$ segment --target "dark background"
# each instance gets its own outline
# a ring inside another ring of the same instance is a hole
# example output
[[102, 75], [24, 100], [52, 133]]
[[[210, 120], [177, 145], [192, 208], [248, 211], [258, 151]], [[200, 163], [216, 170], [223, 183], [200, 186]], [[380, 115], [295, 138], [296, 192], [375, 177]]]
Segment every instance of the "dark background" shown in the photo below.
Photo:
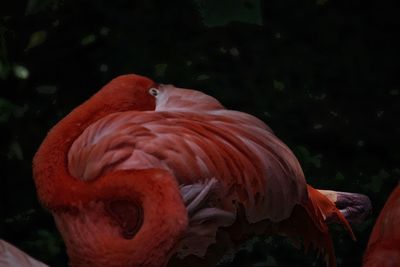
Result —
[[[257, 116], [266, 122], [282, 140], [292, 148], [301, 162], [309, 183], [314, 187], [363, 193], [372, 198], [374, 213], [364, 224], [353, 227], [358, 240], [354, 242], [338, 227], [331, 227], [339, 266], [359, 266], [374, 221], [386, 199], [400, 177], [399, 127], [400, 102], [399, 69], [399, 14], [390, 1], [313, 0], [308, 1], [270, 0], [192, 0], [170, 1], [95, 0], [91, 1], [31, 0], [0, 2], [0, 237], [9, 241], [41, 260], [53, 266], [66, 266], [65, 249], [49, 213], [42, 208], [37, 200], [31, 172], [31, 160], [36, 150], [50, 128], [73, 108], [85, 100], [115, 76], [127, 73], [138, 73], [152, 78], [157, 81], [200, 90], [216, 97], [228, 108], [244, 111]], [[306, 255], [292, 247], [287, 239], [276, 237], [259, 237], [252, 240], [234, 257], [233, 262], [222, 266], [320, 266], [313, 253]]]

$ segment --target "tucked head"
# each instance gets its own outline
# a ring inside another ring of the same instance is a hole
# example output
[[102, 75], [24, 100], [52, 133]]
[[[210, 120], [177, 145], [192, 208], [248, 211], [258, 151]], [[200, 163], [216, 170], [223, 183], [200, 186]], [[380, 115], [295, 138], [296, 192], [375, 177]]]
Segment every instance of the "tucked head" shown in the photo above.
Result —
[[110, 106], [119, 110], [119, 111], [134, 110], [154, 110], [155, 106], [155, 98], [150, 89], [159, 87], [156, 83], [145, 77], [133, 74], [119, 76], [111, 81], [106, 85], [96, 94], [91, 99], [91, 104], [98, 102], [99, 105], [103, 105], [106, 107]]

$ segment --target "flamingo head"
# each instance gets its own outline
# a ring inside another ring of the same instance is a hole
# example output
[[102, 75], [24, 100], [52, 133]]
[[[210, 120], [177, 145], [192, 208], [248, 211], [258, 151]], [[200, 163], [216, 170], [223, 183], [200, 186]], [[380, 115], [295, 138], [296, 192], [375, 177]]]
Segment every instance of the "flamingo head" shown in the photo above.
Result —
[[155, 103], [154, 90], [157, 90], [158, 84], [147, 78], [136, 74], [120, 75], [111, 81], [89, 100], [91, 108], [92, 107], [98, 108], [98, 105], [107, 110], [109, 113], [118, 111], [133, 110], [155, 110]]

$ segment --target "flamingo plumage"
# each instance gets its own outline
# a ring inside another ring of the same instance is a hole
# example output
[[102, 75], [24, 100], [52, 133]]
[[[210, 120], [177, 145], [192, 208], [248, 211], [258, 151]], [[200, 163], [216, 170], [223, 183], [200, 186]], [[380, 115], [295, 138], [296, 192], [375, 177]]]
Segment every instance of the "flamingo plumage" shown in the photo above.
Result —
[[0, 267], [47, 267], [49, 266], [33, 258], [21, 250], [7, 242], [1, 239], [0, 240]]
[[[51, 211], [66, 244], [71, 266], [165, 266], [189, 259], [205, 264], [215, 264], [221, 256], [207, 248], [216, 241], [217, 231], [225, 231], [230, 238], [227, 244], [243, 241], [247, 237], [259, 232], [273, 232], [287, 235], [295, 239], [301, 238], [306, 246], [313, 244], [323, 253], [329, 266], [335, 266], [333, 247], [326, 223], [327, 219], [342, 223], [352, 235], [349, 224], [325, 191], [318, 191], [307, 184], [300, 165], [291, 150], [260, 120], [248, 114], [225, 109], [216, 99], [198, 91], [178, 88], [171, 85], [160, 85], [147, 78], [136, 75], [124, 75], [113, 80], [90, 99], [74, 110], [53, 128], [43, 142], [34, 158], [33, 171], [39, 199]], [[251, 230], [256, 223], [259, 230]]]
[[363, 266], [366, 267], [394, 267], [400, 265], [400, 231], [399, 227], [400, 221], [400, 184], [392, 192], [380, 213], [374, 227], [369, 240], [367, 248], [364, 255]]

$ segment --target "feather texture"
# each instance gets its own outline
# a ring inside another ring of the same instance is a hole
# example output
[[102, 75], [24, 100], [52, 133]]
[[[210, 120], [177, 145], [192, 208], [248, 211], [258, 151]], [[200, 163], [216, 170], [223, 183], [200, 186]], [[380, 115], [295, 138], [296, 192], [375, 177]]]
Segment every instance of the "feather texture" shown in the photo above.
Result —
[[193, 184], [215, 177], [220, 183], [220, 199], [229, 200], [222, 208], [228, 211], [233, 211], [232, 200], [236, 200], [245, 205], [248, 222], [255, 222], [265, 219], [280, 221], [289, 217], [294, 206], [304, 202], [307, 196], [306, 183], [298, 161], [288, 147], [274, 135], [266, 125], [256, 118], [245, 113], [227, 110], [215, 99], [200, 92], [168, 86], [159, 88], [155, 111], [138, 112], [130, 111], [110, 114], [90, 125], [74, 142], [69, 152], [69, 169], [72, 175], [86, 181], [93, 180], [108, 172], [116, 170], [158, 168], [170, 171], [181, 185]]
[[400, 265], [400, 232], [399, 228], [400, 220], [400, 184], [392, 192], [384, 206], [376, 222], [370, 237], [364, 257], [363, 266], [366, 267], [392, 267]]
[[25, 253], [14, 246], [5, 241], [0, 239], [0, 267], [14, 267], [12, 266], [19, 267], [47, 267], [49, 266], [45, 264], [34, 259]]

